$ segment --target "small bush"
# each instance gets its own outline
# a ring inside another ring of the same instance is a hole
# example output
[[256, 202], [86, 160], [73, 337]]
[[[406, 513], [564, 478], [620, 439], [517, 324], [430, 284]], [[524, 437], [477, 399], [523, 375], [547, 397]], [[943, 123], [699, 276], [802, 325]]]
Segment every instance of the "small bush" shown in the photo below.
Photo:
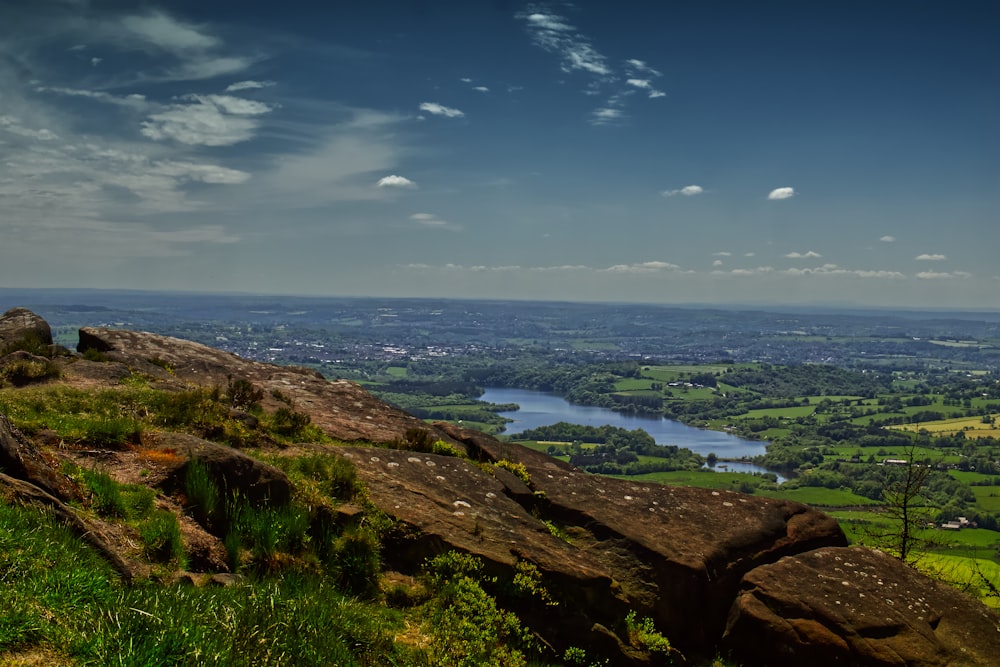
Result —
[[91, 347], [86, 349], [83, 354], [84, 359], [95, 362], [107, 362], [111, 360], [105, 353], [95, 348]]
[[233, 408], [248, 410], [259, 407], [259, 403], [263, 396], [263, 391], [255, 386], [248, 380], [244, 378], [230, 379], [227, 388], [227, 395], [229, 403]]
[[656, 630], [653, 620], [645, 616], [641, 621], [637, 620], [636, 611], [630, 611], [625, 620], [631, 645], [639, 649], [654, 654], [668, 655], [674, 651], [668, 639]]
[[59, 369], [52, 361], [45, 359], [18, 359], [4, 366], [0, 372], [0, 377], [16, 387], [21, 387], [32, 383], [59, 376]]
[[300, 436], [311, 422], [309, 415], [292, 410], [287, 407], [280, 407], [274, 413], [271, 420], [271, 427], [273, 431], [281, 435], [289, 437]]
[[20, 338], [10, 343], [0, 350], [0, 357], [18, 351], [23, 351], [35, 356], [44, 357], [52, 357], [52, 347], [46, 342], [37, 333], [29, 332], [24, 335]]
[[419, 452], [432, 453], [435, 440], [430, 431], [417, 427], [411, 427], [404, 433], [405, 443], [410, 450]]
[[373, 598], [379, 591], [378, 579], [381, 568], [380, 546], [376, 537], [369, 531], [363, 529], [346, 533], [340, 537], [334, 545], [333, 556], [335, 567], [335, 579], [339, 588], [352, 595], [364, 598]]
[[525, 484], [530, 486], [531, 482], [530, 476], [525, 465], [523, 463], [515, 462], [505, 459], [501, 459], [494, 464], [496, 467], [504, 469], [512, 473]]
[[278, 460], [279, 465], [288, 473], [300, 476], [317, 484], [323, 493], [331, 497], [343, 500], [348, 500], [354, 497], [359, 487], [355, 467], [348, 459], [337, 456], [322, 454], [316, 454], [293, 459], [283, 458]]
[[442, 440], [436, 440], [432, 446], [432, 453], [440, 455], [449, 456], [460, 457], [462, 456], [462, 452], [458, 450], [455, 446]]

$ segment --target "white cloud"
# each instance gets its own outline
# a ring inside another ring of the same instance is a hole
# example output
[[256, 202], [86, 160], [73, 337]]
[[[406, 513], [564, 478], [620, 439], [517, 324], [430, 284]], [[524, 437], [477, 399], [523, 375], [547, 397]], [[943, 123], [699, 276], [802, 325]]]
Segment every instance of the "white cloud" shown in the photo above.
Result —
[[922, 254], [915, 257], [915, 260], [920, 261], [942, 261], [947, 259], [947, 256], [942, 254]]
[[728, 251], [718, 251], [720, 252], [716, 252], [712, 253], [712, 256], [723, 257], [729, 257], [733, 254], [732, 253]]
[[417, 187], [415, 182], [407, 178], [393, 174], [388, 176], [383, 177], [376, 182], [376, 187], [383, 188], [408, 188], [412, 189]]
[[597, 109], [591, 113], [591, 119], [589, 122], [594, 125], [602, 125], [614, 123], [621, 121], [624, 117], [624, 112], [620, 109], [605, 107]]
[[769, 193], [768, 198], [770, 200], [782, 200], [791, 198], [796, 194], [793, 187], [781, 187], [773, 190]]
[[675, 271], [680, 270], [680, 266], [668, 262], [658, 261], [648, 261], [640, 263], [614, 265], [602, 270], [604, 272], [630, 274], [642, 274], [655, 273], [667, 271]]
[[603, 55], [591, 46], [588, 40], [582, 35], [562, 16], [545, 12], [534, 12], [528, 13], [520, 12], [515, 17], [526, 21], [528, 30], [535, 44], [544, 50], [560, 57], [562, 70], [568, 73], [580, 71], [604, 77], [611, 75], [612, 71]]
[[744, 257], [754, 257], [756, 253], [752, 252], [746, 252], [745, 254], [744, 252]]
[[944, 280], [955, 279], [964, 279], [971, 278], [972, 274], [963, 271], [947, 272], [940, 272], [927, 271], [917, 273], [916, 277], [920, 279], [931, 280], [936, 280], [940, 279]]
[[704, 189], [698, 185], [689, 185], [679, 189], [666, 190], [661, 193], [664, 197], [672, 197], [677, 195], [688, 196], [696, 196], [704, 193]]
[[490, 90], [488, 87], [484, 86], [474, 86], [473, 90], [484, 93], [488, 93]]
[[723, 260], [719, 259], [717, 259], [713, 261], [712, 265], [716, 267], [722, 266], [724, 264]]
[[150, 115], [147, 120], [141, 123], [141, 133], [145, 136], [158, 141], [170, 139], [187, 145], [226, 146], [248, 141], [254, 137], [260, 123], [255, 117], [270, 112], [273, 107], [263, 103], [225, 95], [190, 95], [182, 99], [193, 99], [193, 103], [172, 105], [167, 110]]
[[626, 70], [631, 74], [646, 74], [659, 77], [662, 73], [650, 67], [645, 61], [637, 59], [629, 59], [625, 61]]
[[230, 84], [225, 90], [225, 92], [235, 92], [243, 90], [258, 89], [276, 85], [276, 82], [272, 81], [262, 81], [246, 80]]
[[96, 67], [98, 65], [103, 61], [103, 58], [97, 57], [92, 57], [90, 60], [91, 65]]
[[425, 111], [433, 115], [442, 116], [450, 118], [462, 117], [466, 114], [460, 110], [452, 108], [436, 103], [424, 102], [419, 105], [420, 110]]
[[822, 257], [822, 255], [811, 250], [804, 253], [796, 252], [791, 252], [785, 255], [786, 258], [797, 259], [814, 258], [818, 258]]
[[27, 127], [17, 118], [7, 115], [2, 115], [0, 118], [0, 129], [19, 136], [45, 141], [51, 141], [59, 138], [55, 133], [45, 128], [35, 129]]
[[655, 99], [665, 97], [667, 93], [654, 89], [649, 93], [648, 97], [651, 99]]
[[652, 87], [651, 82], [647, 79], [640, 79], [630, 78], [626, 80], [627, 84], [634, 87], [642, 89], [649, 89]]
[[468, 77], [463, 77], [459, 80], [462, 82], [467, 83], [472, 83], [473, 79]]
[[896, 241], [896, 237], [891, 235], [885, 235], [878, 239], [882, 242], [888, 243], [892, 243]]

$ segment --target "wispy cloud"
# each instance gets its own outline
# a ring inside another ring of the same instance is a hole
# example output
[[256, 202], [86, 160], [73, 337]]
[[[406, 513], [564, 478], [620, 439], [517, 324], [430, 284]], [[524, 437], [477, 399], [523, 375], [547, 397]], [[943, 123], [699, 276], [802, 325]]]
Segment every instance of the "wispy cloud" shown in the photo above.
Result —
[[624, 119], [625, 115], [621, 109], [605, 107], [597, 109], [591, 113], [591, 117], [589, 122], [593, 125], [602, 125], [618, 123]]
[[652, 78], [661, 76], [660, 72], [638, 59], [628, 59], [619, 67], [613, 66], [608, 58], [593, 45], [591, 39], [579, 31], [566, 17], [559, 14], [546, 5], [531, 5], [526, 11], [518, 12], [515, 17], [523, 21], [534, 44], [549, 53], [558, 56], [560, 69], [567, 74], [579, 74], [589, 78], [583, 92], [591, 96], [608, 95], [604, 106], [592, 112], [589, 122], [593, 125], [605, 125], [625, 119], [623, 113], [612, 115], [612, 111], [620, 111], [627, 98], [638, 91], [644, 91], [647, 97], [655, 99], [666, 95], [654, 86]]
[[972, 277], [972, 274], [964, 271], [944, 272], [925, 271], [916, 274], [916, 278], [927, 280], [939, 280], [962, 279], [967, 279]]
[[689, 197], [699, 195], [704, 193], [704, 187], [697, 185], [689, 185], [678, 189], [666, 190], [661, 192], [662, 196], [667, 197], [673, 197], [678, 195], [687, 196]]
[[489, 88], [485, 86], [476, 86], [472, 88], [472, 89], [478, 92], [485, 93], [491, 92]]
[[885, 235], [879, 238], [880, 241], [886, 243], [892, 243], [896, 241], [897, 240], [895, 236], [889, 235]]
[[914, 259], [918, 261], [943, 261], [947, 259], [947, 256], [942, 254], [922, 254], [915, 257]]
[[405, 177], [393, 174], [381, 178], [376, 182], [376, 187], [383, 188], [396, 188], [413, 189], [417, 187], [415, 182]]
[[786, 258], [795, 259], [820, 258], [823, 256], [816, 252], [810, 250], [804, 253], [798, 252], [791, 252], [784, 255]]
[[712, 253], [712, 256], [721, 257], [729, 257], [733, 254], [732, 253], [728, 251], [718, 251], [720, 252], [716, 252]]
[[188, 95], [183, 98], [191, 103], [171, 105], [167, 110], [152, 114], [141, 125], [141, 132], [144, 136], [160, 141], [169, 139], [190, 145], [213, 146], [228, 146], [253, 139], [260, 123], [255, 117], [270, 112], [273, 107], [264, 103], [226, 95]]
[[272, 81], [262, 81], [246, 80], [231, 84], [224, 90], [227, 92], [237, 92], [242, 90], [259, 89], [276, 85], [276, 82]]
[[672, 263], [661, 261], [648, 261], [644, 262], [631, 264], [619, 264], [608, 267], [602, 271], [610, 273], [639, 274], [655, 273], [669, 271], [681, 271], [681, 266]]
[[524, 21], [534, 43], [541, 48], [560, 57], [560, 68], [567, 73], [580, 71], [603, 77], [613, 75], [605, 57], [592, 46], [587, 38], [578, 32], [566, 18], [540, 7], [536, 7], [524, 12], [519, 12], [516, 17]]
[[793, 187], [781, 187], [773, 190], [769, 193], [768, 198], [770, 200], [783, 200], [791, 198], [797, 195]]
[[421, 227], [432, 229], [438, 229], [454, 231], [459, 231], [461, 227], [444, 220], [437, 215], [432, 213], [414, 213], [409, 218], [412, 222]]
[[455, 118], [464, 117], [465, 113], [459, 109], [448, 107], [437, 103], [425, 102], [419, 105], [419, 109], [433, 115], [446, 117], [449, 118]]

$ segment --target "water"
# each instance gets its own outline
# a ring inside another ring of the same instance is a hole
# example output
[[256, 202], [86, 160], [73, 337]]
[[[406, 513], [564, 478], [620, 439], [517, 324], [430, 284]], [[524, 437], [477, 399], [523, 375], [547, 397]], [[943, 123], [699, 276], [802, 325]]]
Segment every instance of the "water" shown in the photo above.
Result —
[[[606, 408], [571, 404], [559, 396], [545, 392], [516, 389], [488, 388], [480, 400], [499, 404], [517, 403], [521, 410], [499, 413], [512, 421], [507, 426], [506, 432], [513, 433], [553, 424], [561, 421], [580, 425], [597, 426], [608, 424], [630, 430], [642, 429], [650, 434], [658, 444], [684, 447], [704, 456], [714, 452], [719, 459], [738, 459], [764, 454], [766, 446], [765, 442], [747, 440], [728, 433], [692, 427], [671, 419], [623, 414]], [[725, 462], [716, 465], [716, 469], [725, 469], [735, 472], [770, 472], [764, 468], [745, 462]]]

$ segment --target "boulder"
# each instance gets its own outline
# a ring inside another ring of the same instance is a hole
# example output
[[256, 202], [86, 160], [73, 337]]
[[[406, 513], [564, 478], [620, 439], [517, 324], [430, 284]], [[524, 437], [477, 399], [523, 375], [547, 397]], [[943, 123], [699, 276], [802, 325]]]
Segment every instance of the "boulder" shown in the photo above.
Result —
[[710, 648], [724, 631], [727, 615], [744, 573], [784, 557], [827, 546], [846, 546], [846, 539], [835, 519], [806, 505], [726, 491], [661, 485], [592, 475], [541, 453], [473, 431], [441, 423], [436, 426], [464, 444], [479, 460], [511, 460], [523, 463], [529, 473], [535, 502], [534, 513], [569, 529], [582, 529], [588, 537], [578, 545], [613, 575], [634, 607], [653, 618], [659, 627], [681, 650], [698, 652]]
[[729, 617], [724, 642], [741, 664], [750, 667], [836, 666], [891, 667], [995, 666], [1000, 658], [1000, 616], [970, 596], [926, 576], [887, 554], [864, 547], [821, 549], [785, 558], [751, 571], [744, 578]]
[[6, 311], [0, 318], [0, 355], [23, 346], [36, 353], [40, 352], [42, 348], [48, 348], [53, 345], [53, 341], [50, 327], [45, 320], [28, 309], [17, 307]]
[[217, 488], [223, 493], [236, 490], [252, 505], [286, 505], [291, 497], [291, 482], [282, 470], [246, 455], [237, 450], [182, 433], [161, 432], [157, 433], [142, 433], [142, 446], [148, 449], [165, 451], [178, 456], [178, 464], [167, 473], [163, 485], [172, 490], [183, 489], [184, 476], [190, 461], [195, 458], [205, 465]]

